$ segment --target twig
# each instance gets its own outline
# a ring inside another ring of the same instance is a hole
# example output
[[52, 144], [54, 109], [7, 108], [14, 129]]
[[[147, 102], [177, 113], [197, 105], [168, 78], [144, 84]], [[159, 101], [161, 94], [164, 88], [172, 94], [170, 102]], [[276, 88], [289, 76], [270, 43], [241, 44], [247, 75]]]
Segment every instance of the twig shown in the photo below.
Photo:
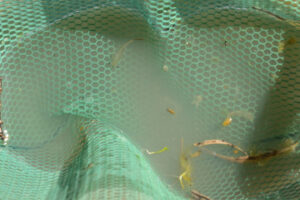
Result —
[[271, 12], [266, 10], [260, 9], [262, 8], [252, 7], [252, 9], [262, 12], [267, 13], [265, 14], [271, 15], [271, 16], [276, 18], [281, 21], [285, 21], [286, 19]]
[[202, 147], [210, 145], [219, 144], [229, 146], [235, 149], [236, 149], [241, 152], [247, 156], [248, 156], [247, 152], [246, 152], [239, 147], [235, 145], [230, 143], [223, 140], [216, 139], [214, 140], [206, 140], [202, 142], [194, 143], [194, 146], [201, 147]]
[[245, 155], [247, 156], [234, 157], [226, 156], [215, 152], [203, 147], [201, 147], [201, 150], [203, 150], [210, 154], [211, 155], [218, 157], [222, 159], [237, 163], [241, 163], [240, 164], [248, 162], [258, 162], [262, 161], [267, 160], [276, 156], [291, 152], [292, 151], [294, 151], [297, 146], [300, 143], [296, 142], [291, 145], [286, 147], [279, 150], [275, 150], [263, 153], [253, 156]]
[[195, 200], [212, 200], [210, 198], [202, 194], [195, 190], [191, 190], [192, 195]]

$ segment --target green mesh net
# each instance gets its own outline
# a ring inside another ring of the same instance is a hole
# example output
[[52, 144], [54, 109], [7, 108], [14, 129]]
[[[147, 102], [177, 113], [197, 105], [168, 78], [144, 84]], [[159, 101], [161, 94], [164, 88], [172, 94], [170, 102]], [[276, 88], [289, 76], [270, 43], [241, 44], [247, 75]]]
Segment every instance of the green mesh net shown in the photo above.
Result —
[[[191, 191], [195, 190], [212, 199], [250, 199], [295, 200], [300, 198], [300, 149], [297, 145], [288, 153], [257, 163], [237, 163], [229, 161], [203, 151], [189, 163], [191, 181], [183, 175], [183, 189], [178, 178], [183, 174], [181, 155], [199, 150], [193, 143], [213, 139], [224, 140], [237, 145], [249, 152], [276, 152], [289, 143], [298, 144], [300, 136], [300, 0], [278, 0], [252, 1], [232, 0], [228, 1], [214, 0], [203, 1], [197, 0], [76, 0], [72, 1], [54, 0], [0, 0], [0, 74], [2, 82], [1, 103], [1, 137], [3, 141], [0, 150], [0, 199], [14, 200], [51, 199], [156, 199], [202, 199], [192, 196]], [[232, 148], [215, 145], [208, 150], [230, 156], [240, 156]], [[167, 151], [150, 155], [145, 150], [156, 151], [167, 146]]]

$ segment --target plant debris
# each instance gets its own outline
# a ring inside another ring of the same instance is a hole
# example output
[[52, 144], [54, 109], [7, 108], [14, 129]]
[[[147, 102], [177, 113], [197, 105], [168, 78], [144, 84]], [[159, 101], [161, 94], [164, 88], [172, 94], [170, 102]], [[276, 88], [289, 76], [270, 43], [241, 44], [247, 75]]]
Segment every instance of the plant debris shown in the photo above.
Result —
[[185, 153], [183, 149], [183, 139], [181, 139], [181, 148], [180, 161], [180, 165], [183, 172], [180, 174], [179, 179], [182, 188], [183, 190], [185, 186], [184, 185], [183, 180], [188, 183], [188, 185], [192, 186], [191, 171], [191, 163], [189, 154]]
[[[243, 163], [247, 163], [252, 162], [257, 163], [268, 160], [274, 157], [291, 152], [295, 151], [295, 149], [299, 143], [300, 142], [294, 142], [290, 141], [284, 145], [286, 145], [286, 146], [278, 150], [266, 151], [268, 152], [263, 153], [259, 153], [255, 155], [249, 155], [239, 147], [223, 140], [208, 140], [203, 142], [195, 143], [194, 146], [200, 147], [200, 151], [204, 151], [212, 155], [220, 158], [226, 160], [233, 162], [242, 164]], [[234, 157], [227, 156], [220, 154], [219, 154], [204, 147], [204, 146], [211, 145], [214, 144], [221, 144], [233, 147], [234, 148], [245, 154], [244, 156]]]
[[246, 155], [248, 155], [247, 152], [246, 152], [236, 145], [230, 143], [223, 140], [216, 139], [214, 140], [206, 140], [202, 142], [195, 143], [194, 146], [201, 147], [207, 146], [210, 145], [219, 144], [229, 146], [240, 152], [241, 152]]
[[147, 148], [146, 153], [149, 155], [158, 154], [163, 152], [169, 149], [167, 148], [169, 147], [165, 147], [160, 150], [155, 152], [150, 152]]
[[195, 190], [191, 190], [192, 196], [194, 200], [212, 200], [210, 198], [202, 194]]
[[262, 8], [258, 8], [253, 6], [252, 9], [265, 13], [281, 21], [285, 21], [286, 19], [269, 11], [261, 9]]

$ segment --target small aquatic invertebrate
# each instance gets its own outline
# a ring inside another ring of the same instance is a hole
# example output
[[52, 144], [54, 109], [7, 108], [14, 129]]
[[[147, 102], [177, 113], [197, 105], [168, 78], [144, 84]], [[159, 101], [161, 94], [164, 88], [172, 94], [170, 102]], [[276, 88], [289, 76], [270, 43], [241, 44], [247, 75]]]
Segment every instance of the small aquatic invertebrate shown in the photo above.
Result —
[[234, 116], [235, 118], [235, 116], [244, 118], [252, 122], [253, 122], [254, 118], [253, 114], [247, 111], [239, 110], [238, 111], [234, 111], [229, 113], [226, 118], [223, 122], [222, 124], [223, 126], [227, 126], [231, 124], [233, 119]]
[[225, 126], [227, 126], [231, 124], [232, 120], [233, 119], [229, 116], [223, 121], [222, 125]]

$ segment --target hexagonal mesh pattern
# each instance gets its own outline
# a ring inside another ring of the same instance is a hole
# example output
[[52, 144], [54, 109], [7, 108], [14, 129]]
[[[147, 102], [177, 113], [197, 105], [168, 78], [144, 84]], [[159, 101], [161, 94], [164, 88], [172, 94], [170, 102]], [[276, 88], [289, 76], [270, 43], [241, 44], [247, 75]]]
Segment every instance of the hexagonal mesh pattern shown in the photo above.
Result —
[[[2, 78], [1, 115], [4, 129], [9, 131], [9, 143], [0, 147], [0, 161], [2, 168], [0, 175], [0, 197], [6, 199], [185, 199], [191, 197], [190, 190], [194, 189], [214, 199], [298, 199], [300, 195], [300, 151], [298, 145], [294, 152], [274, 158], [265, 163], [253, 164], [238, 164], [223, 160], [204, 153], [192, 160], [192, 185], [182, 190], [177, 177], [181, 173], [178, 156], [180, 152], [180, 138], [184, 138], [185, 145], [209, 139], [222, 139], [238, 145], [247, 150], [263, 152], [279, 148], [287, 141], [299, 142], [300, 136], [300, 53], [300, 0], [237, 1], [159, 0], [116, 0], [112, 1], [100, 0], [82, 1], [42, 0], [20, 1], [0, 0], [0, 74]], [[143, 148], [157, 149], [167, 145], [168, 151], [152, 157], [145, 154]], [[212, 147], [214, 151], [232, 156], [232, 151], [226, 148]], [[234, 113], [230, 125], [221, 126], [228, 113]], [[172, 115], [167, 109], [175, 110]]]

